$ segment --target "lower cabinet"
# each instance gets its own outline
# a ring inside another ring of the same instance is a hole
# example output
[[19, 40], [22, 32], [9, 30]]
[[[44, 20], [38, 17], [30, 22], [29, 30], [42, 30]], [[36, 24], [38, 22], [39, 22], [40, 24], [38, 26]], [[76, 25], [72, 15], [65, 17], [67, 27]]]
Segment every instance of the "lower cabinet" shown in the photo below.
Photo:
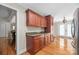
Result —
[[35, 38], [33, 42], [33, 46], [34, 52], [36, 52], [40, 50], [41, 48], [41, 40], [40, 39], [42, 38], [38, 37], [36, 38]]
[[44, 41], [44, 37], [41, 37], [41, 48], [43, 48], [45, 46]]
[[47, 45], [51, 43], [51, 38], [50, 33], [46, 33], [45, 36], [45, 45]]
[[51, 43], [50, 34], [51, 33], [46, 33], [43, 37], [42, 35], [36, 36], [27, 36], [26, 39], [26, 44], [27, 46], [26, 47], [28, 52], [33, 55], [39, 51], [41, 49], [47, 45]]
[[[26, 37], [29, 39], [26, 39], [26, 42], [27, 42], [27, 50], [30, 54], [34, 54], [37, 52], [42, 48], [41, 42], [43, 42], [41, 41], [41, 37], [40, 36], [34, 36], [34, 37], [32, 37], [30, 36], [31, 38]], [[28, 41], [30, 41], [28, 42]], [[30, 42], [30, 43], [29, 43]]]

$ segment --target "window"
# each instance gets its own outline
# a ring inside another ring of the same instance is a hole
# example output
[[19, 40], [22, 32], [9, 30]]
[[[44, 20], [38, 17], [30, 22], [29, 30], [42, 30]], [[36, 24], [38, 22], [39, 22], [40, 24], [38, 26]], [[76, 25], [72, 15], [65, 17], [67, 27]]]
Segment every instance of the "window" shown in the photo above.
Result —
[[68, 24], [67, 27], [67, 36], [71, 37], [71, 24]]
[[64, 24], [60, 24], [60, 36], [64, 36], [65, 31]]
[[[66, 36], [71, 37], [71, 23], [66, 24], [60, 24], [60, 36]], [[64, 26], [66, 25], [66, 27]], [[66, 30], [68, 31], [65, 31]]]

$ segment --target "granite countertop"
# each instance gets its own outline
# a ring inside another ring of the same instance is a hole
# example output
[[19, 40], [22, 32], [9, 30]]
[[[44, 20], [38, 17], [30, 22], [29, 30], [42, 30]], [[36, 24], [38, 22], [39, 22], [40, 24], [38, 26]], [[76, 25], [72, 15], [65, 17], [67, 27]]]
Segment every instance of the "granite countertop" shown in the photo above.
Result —
[[40, 36], [42, 34], [27, 34], [27, 36]]
[[26, 36], [40, 36], [45, 33], [43, 32], [29, 32], [31, 33], [26, 33]]

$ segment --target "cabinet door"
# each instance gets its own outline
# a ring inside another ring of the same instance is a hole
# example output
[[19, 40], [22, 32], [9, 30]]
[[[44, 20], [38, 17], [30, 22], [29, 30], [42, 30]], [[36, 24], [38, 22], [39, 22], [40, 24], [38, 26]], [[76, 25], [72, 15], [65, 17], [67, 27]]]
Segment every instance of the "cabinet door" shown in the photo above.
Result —
[[48, 35], [48, 42], [50, 45], [51, 41], [51, 34], [50, 33], [46, 34]]
[[36, 15], [36, 26], [40, 27], [40, 16]]
[[53, 17], [50, 15], [46, 16], [45, 18], [47, 22], [47, 28], [44, 30], [47, 32], [51, 32], [51, 25], [53, 25]]
[[41, 19], [41, 27], [44, 27], [44, 21], [42, 16]]
[[41, 48], [45, 47], [44, 46], [44, 37], [41, 37]]
[[51, 38], [51, 40], [49, 41], [54, 42], [54, 38], [56, 38], [52, 35], [50, 36]]
[[41, 46], [40, 42], [41, 44], [40, 38], [36, 38], [38, 39], [34, 39], [34, 52], [37, 52], [40, 48], [40, 44]]
[[32, 49], [33, 45], [33, 38], [29, 37], [26, 37], [26, 40], [27, 44], [26, 42], [27, 47], [26, 45], [27, 49], [28, 50]]
[[50, 39], [48, 35], [47, 36], [47, 45], [50, 44]]
[[45, 18], [43, 18], [44, 26], [45, 27], [47, 27], [47, 23]]
[[45, 35], [45, 45], [47, 45], [51, 43], [50, 34], [50, 33], [46, 34]]
[[45, 45], [49, 44], [48, 43], [48, 39], [46, 35], [45, 37]]
[[36, 21], [35, 17], [36, 17], [34, 13], [30, 11], [28, 11], [28, 15], [27, 18], [28, 22], [27, 20], [28, 25], [35, 26], [36, 25]]
[[41, 27], [46, 27], [46, 21], [44, 17], [42, 17], [41, 20]]

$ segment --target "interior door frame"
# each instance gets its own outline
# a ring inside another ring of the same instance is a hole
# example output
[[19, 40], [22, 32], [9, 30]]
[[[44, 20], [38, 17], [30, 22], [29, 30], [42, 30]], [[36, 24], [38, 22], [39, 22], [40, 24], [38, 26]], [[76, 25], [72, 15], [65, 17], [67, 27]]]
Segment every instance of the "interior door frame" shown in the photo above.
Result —
[[11, 6], [7, 5], [7, 2], [6, 4], [2, 3], [0, 5], [4, 6], [11, 9], [16, 11], [16, 17], [15, 15], [16, 19], [15, 17], [16, 21], [15, 20], [16, 24], [15, 27], [16, 25], [16, 39], [15, 37], [16, 41], [15, 43], [16, 45], [16, 51], [15, 56], [17, 53], [17, 19], [18, 13], [18, 9], [14, 8]]

